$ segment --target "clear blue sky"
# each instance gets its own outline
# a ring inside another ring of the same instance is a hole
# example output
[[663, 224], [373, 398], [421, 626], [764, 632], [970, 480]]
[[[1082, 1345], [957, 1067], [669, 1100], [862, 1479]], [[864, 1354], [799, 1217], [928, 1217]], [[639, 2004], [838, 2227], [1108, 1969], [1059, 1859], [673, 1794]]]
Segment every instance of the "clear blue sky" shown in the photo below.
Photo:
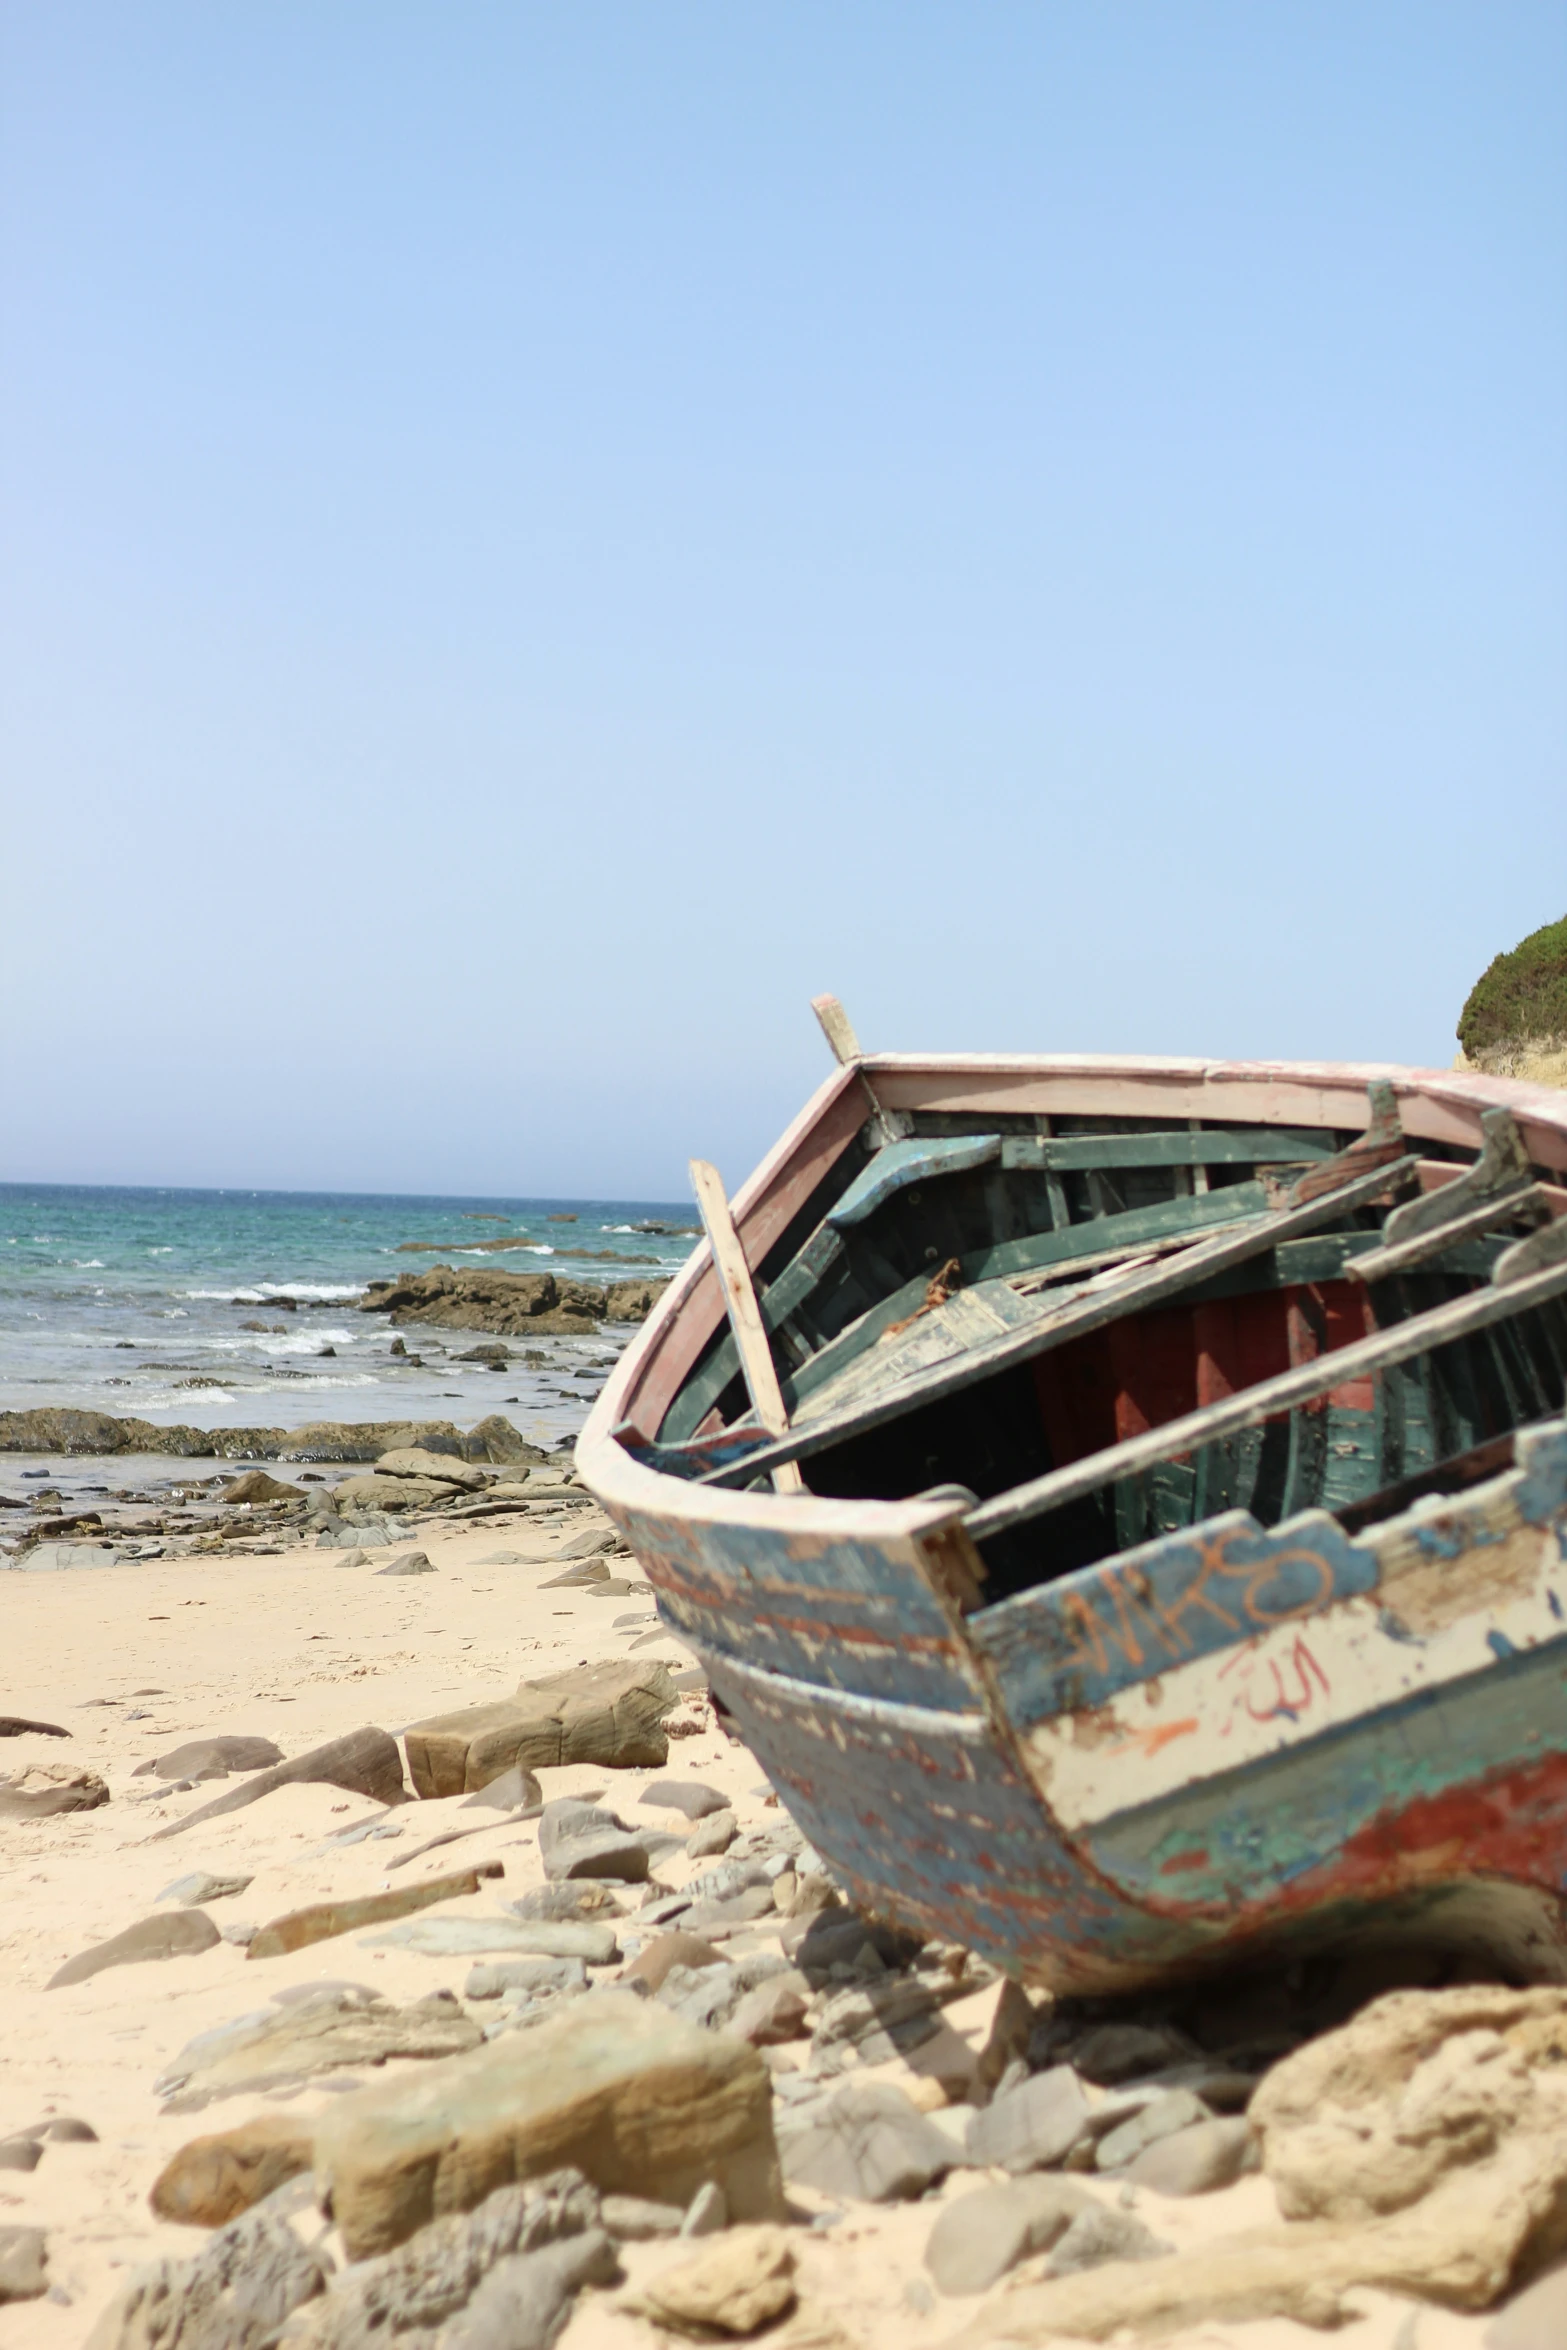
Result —
[[692, 1150], [739, 1178], [827, 1066], [806, 999], [834, 987], [871, 1045], [1449, 1058], [1461, 998], [1490, 955], [1567, 909], [1567, 14], [1557, 0], [1183, 0], [525, 5], [54, 0], [3, 14], [4, 718], [0, 1177], [679, 1196]]

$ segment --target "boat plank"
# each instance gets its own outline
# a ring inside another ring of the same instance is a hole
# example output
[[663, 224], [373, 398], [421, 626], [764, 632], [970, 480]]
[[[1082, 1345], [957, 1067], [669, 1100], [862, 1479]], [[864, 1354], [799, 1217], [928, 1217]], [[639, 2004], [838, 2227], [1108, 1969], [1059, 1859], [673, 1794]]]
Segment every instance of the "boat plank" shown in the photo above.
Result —
[[1248, 1128], [1176, 1129], [1165, 1132], [1004, 1137], [1000, 1147], [1003, 1168], [1069, 1171], [1112, 1171], [1123, 1168], [1186, 1168], [1326, 1159], [1332, 1155], [1332, 1143], [1310, 1129]]
[[[762, 1324], [749, 1265], [717, 1169], [703, 1160], [690, 1161], [690, 1174], [722, 1290], [731, 1330], [756, 1418], [775, 1437], [787, 1431], [788, 1420], [766, 1331]], [[773, 1483], [779, 1492], [803, 1490], [803, 1479], [797, 1467], [787, 1462], [772, 1470]]]

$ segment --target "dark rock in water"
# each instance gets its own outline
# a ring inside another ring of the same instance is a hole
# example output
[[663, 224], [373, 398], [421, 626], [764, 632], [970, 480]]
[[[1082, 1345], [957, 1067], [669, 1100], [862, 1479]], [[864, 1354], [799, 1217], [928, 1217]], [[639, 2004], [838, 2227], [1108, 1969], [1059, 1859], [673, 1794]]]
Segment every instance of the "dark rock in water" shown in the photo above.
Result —
[[425, 1553], [421, 1551], [410, 1551], [376, 1572], [379, 1576], [400, 1577], [409, 1577], [436, 1573], [435, 1569]]
[[424, 1323], [450, 1328], [492, 1332], [502, 1336], [592, 1335], [604, 1319], [622, 1322], [642, 1321], [669, 1283], [664, 1279], [622, 1281], [605, 1288], [543, 1272], [515, 1273], [487, 1265], [458, 1268], [439, 1264], [396, 1281], [372, 1283], [359, 1307], [362, 1312], [386, 1313], [400, 1323]]
[[55, 1972], [45, 1988], [67, 1987], [115, 1966], [198, 1954], [214, 1946], [221, 1938], [218, 1929], [202, 1910], [178, 1910], [139, 1921], [117, 1936], [83, 1951]]
[[511, 1359], [509, 1350], [498, 1341], [479, 1345], [453, 1357], [455, 1361], [483, 1363], [493, 1367], [504, 1367]]
[[195, 1779], [226, 1776], [231, 1772], [247, 1773], [283, 1763], [282, 1750], [264, 1737], [226, 1734], [186, 1743], [168, 1753], [136, 1767], [135, 1776], [153, 1774], [166, 1779]]
[[34, 2227], [0, 2226], [0, 2304], [40, 2298], [47, 2289], [47, 2257], [44, 2230]]
[[638, 1801], [645, 1805], [675, 1810], [693, 1822], [729, 1808], [731, 1800], [719, 1791], [702, 1783], [667, 1779], [654, 1782], [642, 1791]]
[[286, 1784], [330, 1784], [388, 1805], [408, 1799], [402, 1776], [402, 1757], [395, 1740], [379, 1728], [367, 1727], [255, 1775], [240, 1785], [159, 1831], [153, 1840], [165, 1839], [213, 1817], [245, 1806]]
[[[271, 2350], [291, 2312], [322, 2293], [330, 2270], [320, 2254], [307, 2248], [270, 2200], [217, 2232], [192, 2260], [161, 2260], [138, 2271], [100, 2318], [92, 2336], [93, 2350], [195, 2350]], [[291, 2194], [292, 2185], [279, 2190], [280, 2197]]]
[[38, 1819], [97, 1808], [111, 1800], [107, 1782], [87, 1768], [58, 1765], [37, 1764], [0, 1781], [0, 1819]]
[[0, 1715], [0, 1738], [32, 1734], [56, 1737], [68, 1737], [72, 1734], [61, 1726], [22, 1717]]

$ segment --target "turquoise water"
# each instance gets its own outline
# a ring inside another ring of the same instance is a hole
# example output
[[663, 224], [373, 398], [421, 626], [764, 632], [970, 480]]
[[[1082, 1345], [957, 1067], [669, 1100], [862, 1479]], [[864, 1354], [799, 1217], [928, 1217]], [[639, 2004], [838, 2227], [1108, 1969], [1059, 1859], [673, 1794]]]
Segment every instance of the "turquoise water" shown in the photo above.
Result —
[[[627, 1333], [537, 1342], [540, 1361], [496, 1371], [455, 1360], [480, 1334], [409, 1327], [401, 1333], [424, 1367], [398, 1363], [386, 1319], [356, 1310], [365, 1284], [450, 1260], [601, 1282], [676, 1271], [694, 1244], [689, 1204], [435, 1198], [165, 1189], [0, 1185], [0, 1409], [75, 1406], [203, 1427], [435, 1416], [467, 1424], [494, 1409], [554, 1442], [573, 1430]], [[515, 1239], [527, 1245], [491, 1255], [478, 1246], [485, 1239]], [[438, 1242], [434, 1253], [400, 1253], [407, 1241]]]

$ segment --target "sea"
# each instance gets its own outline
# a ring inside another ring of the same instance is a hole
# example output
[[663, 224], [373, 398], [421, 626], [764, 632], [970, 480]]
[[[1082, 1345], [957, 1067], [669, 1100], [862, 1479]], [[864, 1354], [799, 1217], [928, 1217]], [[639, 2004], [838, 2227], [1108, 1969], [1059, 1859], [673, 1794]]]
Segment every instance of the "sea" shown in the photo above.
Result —
[[[449, 1419], [464, 1427], [498, 1410], [532, 1441], [556, 1445], [574, 1434], [630, 1331], [611, 1327], [590, 1337], [506, 1341], [514, 1357], [503, 1369], [461, 1359], [485, 1334], [390, 1323], [357, 1307], [367, 1284], [451, 1262], [602, 1282], [673, 1274], [698, 1239], [690, 1203], [518, 1199], [0, 1184], [0, 1409], [88, 1408], [163, 1425], [292, 1427], [316, 1420]], [[394, 1336], [422, 1363], [392, 1355]]]

